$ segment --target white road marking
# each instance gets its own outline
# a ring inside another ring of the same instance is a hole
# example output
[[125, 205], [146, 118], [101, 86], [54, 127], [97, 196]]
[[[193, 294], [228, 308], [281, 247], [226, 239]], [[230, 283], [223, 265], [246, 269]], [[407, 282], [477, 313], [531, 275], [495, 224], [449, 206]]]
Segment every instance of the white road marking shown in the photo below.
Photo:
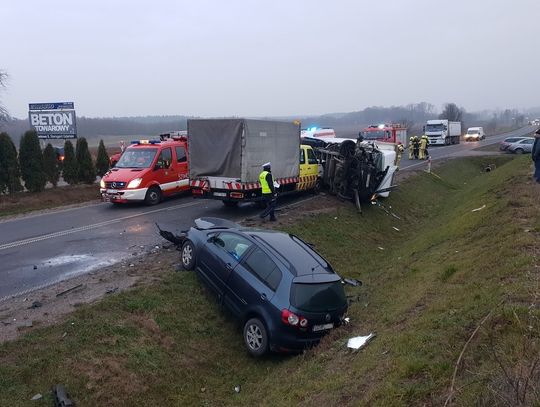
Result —
[[39, 236], [8, 243], [0, 245], [0, 251], [38, 242], [49, 239], [89, 230], [98, 228], [120, 222], [121, 221], [154, 213], [183, 208], [200, 204], [199, 202], [194, 202], [187, 204], [182, 204], [170, 207], [157, 209], [140, 213], [125, 216], [118, 218], [79, 227]]

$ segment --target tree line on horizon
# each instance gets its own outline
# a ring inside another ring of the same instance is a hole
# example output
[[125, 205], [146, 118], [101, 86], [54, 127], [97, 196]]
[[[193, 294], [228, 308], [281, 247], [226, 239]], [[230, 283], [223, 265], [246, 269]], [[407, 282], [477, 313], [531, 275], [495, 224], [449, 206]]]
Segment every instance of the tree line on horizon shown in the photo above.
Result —
[[39, 192], [44, 190], [48, 181], [56, 188], [61, 176], [70, 186], [81, 183], [91, 184], [95, 182], [97, 175], [102, 176], [109, 170], [109, 158], [103, 140], [100, 140], [97, 157], [94, 164], [86, 138], [77, 138], [75, 148], [70, 140], [64, 142], [63, 160], [60, 159], [58, 152], [49, 142], [42, 151], [38, 136], [34, 130], [27, 130], [20, 140], [19, 150], [16, 149], [15, 144], [7, 132], [0, 133], [0, 194], [11, 194], [27, 190], [31, 192]]

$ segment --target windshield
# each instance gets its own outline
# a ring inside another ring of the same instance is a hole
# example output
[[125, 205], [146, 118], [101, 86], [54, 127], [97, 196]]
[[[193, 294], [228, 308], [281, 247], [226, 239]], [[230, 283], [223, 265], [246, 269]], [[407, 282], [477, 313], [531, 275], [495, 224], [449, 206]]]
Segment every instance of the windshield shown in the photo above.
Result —
[[428, 124], [427, 126], [426, 124], [425, 131], [428, 132], [438, 132], [443, 131], [445, 130], [445, 126], [442, 124]]
[[479, 134], [479, 130], [468, 130], [467, 133], [468, 134], [472, 135]]
[[384, 139], [385, 137], [385, 132], [382, 130], [376, 130], [372, 131], [363, 131], [362, 134], [365, 140]]
[[335, 282], [318, 284], [302, 284], [296, 283], [292, 285], [291, 296], [291, 301], [292, 305], [301, 310], [309, 312], [325, 312], [338, 309], [344, 307], [346, 304], [346, 296], [340, 280]]
[[157, 152], [157, 148], [137, 148], [135, 149], [127, 149], [122, 155], [115, 167], [118, 168], [149, 168], [151, 165]]

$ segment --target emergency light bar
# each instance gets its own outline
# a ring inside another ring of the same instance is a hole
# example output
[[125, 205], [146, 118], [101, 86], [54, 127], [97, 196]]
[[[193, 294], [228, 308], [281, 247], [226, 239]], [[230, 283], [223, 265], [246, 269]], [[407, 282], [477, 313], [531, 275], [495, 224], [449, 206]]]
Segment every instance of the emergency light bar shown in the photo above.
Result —
[[133, 145], [150, 144], [160, 144], [160, 140], [133, 140], [135, 141], [131, 141], [132, 146]]

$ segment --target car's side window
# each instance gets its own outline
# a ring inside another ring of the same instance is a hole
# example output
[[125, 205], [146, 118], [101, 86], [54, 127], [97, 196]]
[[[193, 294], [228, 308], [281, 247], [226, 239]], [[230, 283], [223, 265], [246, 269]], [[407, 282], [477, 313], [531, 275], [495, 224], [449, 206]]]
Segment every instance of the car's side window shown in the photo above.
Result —
[[239, 261], [243, 254], [251, 247], [252, 243], [247, 239], [239, 235], [233, 233], [223, 232], [213, 237], [212, 241], [214, 245], [220, 247], [238, 261]]
[[303, 149], [300, 149], [300, 154], [299, 158], [300, 160], [300, 164], [305, 164], [305, 154]]
[[251, 254], [244, 260], [244, 266], [271, 289], [275, 291], [279, 285], [282, 277], [282, 274], [280, 270], [270, 257], [259, 248], [255, 248]]
[[313, 150], [311, 149], [309, 149], [307, 150], [308, 164], [318, 164], [318, 162]]
[[187, 160], [185, 149], [184, 147], [175, 147], [176, 150], [177, 162], [180, 163], [186, 162]]
[[526, 144], [533, 144], [534, 142], [534, 140], [525, 140], [521, 143]]
[[170, 167], [172, 160], [172, 152], [171, 148], [166, 148], [164, 149], [163, 149], [158, 159], [157, 163], [161, 165], [161, 168], [167, 169]]

